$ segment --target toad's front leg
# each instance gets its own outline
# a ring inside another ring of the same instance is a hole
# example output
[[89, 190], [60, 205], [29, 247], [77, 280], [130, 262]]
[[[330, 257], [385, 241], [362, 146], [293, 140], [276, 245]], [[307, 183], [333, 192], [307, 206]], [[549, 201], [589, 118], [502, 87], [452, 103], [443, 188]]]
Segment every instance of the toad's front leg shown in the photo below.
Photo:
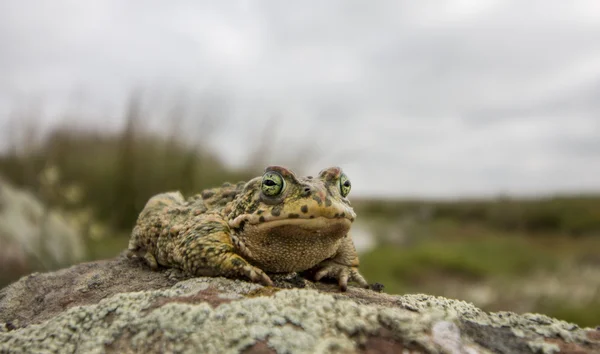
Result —
[[228, 227], [224, 225], [222, 229], [218, 227], [210, 228], [206, 228], [203, 230], [190, 230], [188, 234], [183, 234], [176, 249], [176, 253], [180, 256], [181, 268], [188, 273], [199, 276], [224, 276], [230, 278], [246, 278], [254, 282], [260, 283], [267, 286], [272, 286], [273, 282], [262, 270], [252, 265], [242, 257], [236, 253], [228, 232]]
[[338, 251], [333, 257], [323, 261], [314, 268], [313, 268], [316, 272], [314, 277], [317, 282], [323, 278], [332, 278], [337, 280], [341, 291], [346, 291], [348, 280], [355, 281], [363, 287], [368, 288], [368, 283], [358, 271], [359, 259], [352, 240], [350, 236], [346, 235]]
[[[230, 230], [227, 223], [219, 213], [199, 213], [193, 217], [186, 213], [184, 197], [179, 192], [160, 194], [150, 199], [142, 212], [134, 228], [129, 244], [128, 257], [141, 257], [149, 264], [152, 269], [157, 269], [159, 265], [181, 269], [192, 275], [199, 276], [223, 276], [233, 278], [246, 278], [267, 285], [273, 284], [270, 278], [260, 269], [252, 265], [236, 252], [230, 236]], [[189, 207], [193, 210], [207, 210], [200, 200], [199, 204]]]

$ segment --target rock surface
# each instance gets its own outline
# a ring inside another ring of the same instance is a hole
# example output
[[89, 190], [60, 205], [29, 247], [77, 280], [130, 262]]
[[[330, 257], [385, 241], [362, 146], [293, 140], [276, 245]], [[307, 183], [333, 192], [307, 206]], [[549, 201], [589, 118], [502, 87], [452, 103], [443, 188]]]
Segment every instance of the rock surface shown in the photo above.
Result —
[[346, 293], [340, 293], [335, 285], [308, 282], [295, 275], [275, 277], [277, 288], [270, 288], [237, 280], [218, 278], [186, 278], [176, 270], [151, 271], [139, 262], [121, 256], [115, 259], [81, 264], [55, 272], [29, 275], [0, 291], [0, 353], [44, 352], [81, 353], [143, 352], [272, 353], [358, 352], [377, 353], [600, 353], [600, 330], [578, 326], [537, 314], [486, 313], [468, 303], [425, 295], [391, 295], [350, 287]]

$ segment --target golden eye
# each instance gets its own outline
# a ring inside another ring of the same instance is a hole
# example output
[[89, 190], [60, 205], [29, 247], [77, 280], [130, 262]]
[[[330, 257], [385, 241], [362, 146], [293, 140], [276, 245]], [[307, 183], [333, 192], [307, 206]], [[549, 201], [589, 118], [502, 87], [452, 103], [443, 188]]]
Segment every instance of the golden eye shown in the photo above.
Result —
[[285, 184], [283, 178], [280, 174], [276, 172], [271, 171], [264, 174], [262, 180], [262, 192], [267, 196], [273, 197], [279, 195], [283, 190]]
[[351, 183], [346, 174], [342, 173], [340, 177], [340, 192], [343, 197], [345, 197], [350, 193], [351, 187]]

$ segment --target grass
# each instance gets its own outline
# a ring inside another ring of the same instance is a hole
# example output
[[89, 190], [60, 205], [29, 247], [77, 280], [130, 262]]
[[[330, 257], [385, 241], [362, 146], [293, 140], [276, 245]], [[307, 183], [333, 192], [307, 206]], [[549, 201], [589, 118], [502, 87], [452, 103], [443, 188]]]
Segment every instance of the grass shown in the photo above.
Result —
[[405, 247], [382, 245], [371, 251], [361, 257], [361, 269], [368, 276], [374, 278], [388, 278], [390, 292], [401, 292], [408, 282], [417, 282], [431, 274], [440, 272], [472, 280], [479, 280], [489, 277], [508, 277], [520, 275], [540, 268], [549, 269], [556, 267], [557, 258], [547, 252], [541, 251], [532, 253], [527, 241], [519, 238], [511, 237], [503, 238], [490, 236], [479, 239], [448, 240], [441, 239], [424, 241], [410, 247]]
[[88, 260], [95, 260], [106, 259], [114, 257], [122, 252], [128, 248], [129, 234], [124, 234], [120, 235], [116, 235], [103, 238], [99, 239], [88, 239], [87, 242], [88, 256]]
[[[535, 235], [495, 230], [477, 225], [466, 225], [450, 220], [429, 222], [422, 222], [409, 225], [404, 232], [408, 239], [403, 243], [383, 243], [361, 256], [361, 271], [368, 281], [384, 283], [386, 292], [394, 294], [421, 292], [469, 300], [476, 302], [478, 297], [468, 298], [478, 289], [487, 289], [489, 299], [475, 304], [491, 311], [521, 309], [527, 312], [540, 312], [586, 326], [600, 325], [600, 280], [578, 279], [577, 268], [582, 265], [598, 267], [600, 238], [593, 237], [574, 239], [559, 233], [542, 235]], [[559, 276], [564, 280], [569, 280], [569, 286], [597, 290], [597, 297], [578, 302], [573, 294], [572, 298], [567, 289], [559, 289], [558, 293], [549, 292], [542, 284], [551, 276]], [[538, 292], [525, 291], [526, 284]]]
[[593, 302], [584, 304], [570, 303], [549, 299], [541, 301], [536, 305], [536, 310], [541, 313], [570, 322], [576, 323], [583, 327], [589, 327], [593, 328], [600, 325], [600, 296]]
[[555, 233], [560, 232], [567, 236], [573, 237], [586, 236], [600, 236], [600, 194], [585, 194], [585, 195], [555, 196], [549, 196], [537, 198], [511, 198], [505, 197], [476, 200], [454, 200], [450, 201], [432, 200], [394, 200], [366, 199], [354, 201], [355, 208], [359, 209], [362, 216], [381, 217], [388, 219], [393, 219], [399, 216], [411, 216], [416, 218], [432, 220], [452, 220], [466, 224], [478, 224], [497, 231], [525, 232], [542, 236], [548, 233]]

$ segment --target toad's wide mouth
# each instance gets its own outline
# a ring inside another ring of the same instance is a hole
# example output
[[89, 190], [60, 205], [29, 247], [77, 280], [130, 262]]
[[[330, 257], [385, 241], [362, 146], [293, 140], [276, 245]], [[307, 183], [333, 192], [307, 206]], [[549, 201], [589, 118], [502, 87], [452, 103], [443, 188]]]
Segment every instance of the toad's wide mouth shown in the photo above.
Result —
[[315, 229], [325, 229], [330, 227], [335, 224], [346, 226], [349, 229], [352, 223], [352, 221], [346, 218], [338, 218], [317, 217], [313, 218], [300, 218], [272, 220], [252, 225], [258, 230], [276, 228], [282, 226], [295, 226], [299, 228], [314, 230]]
[[318, 216], [307, 216], [287, 217], [283, 218], [279, 217], [257, 217], [254, 215], [241, 215], [232, 220], [228, 221], [231, 228], [242, 228], [246, 224], [251, 225], [258, 229], [279, 227], [285, 225], [295, 225], [302, 228], [309, 229], [314, 229], [325, 228], [333, 224], [340, 224], [345, 225], [349, 228], [354, 220], [354, 215], [347, 216], [343, 214], [335, 215], [334, 217]]

